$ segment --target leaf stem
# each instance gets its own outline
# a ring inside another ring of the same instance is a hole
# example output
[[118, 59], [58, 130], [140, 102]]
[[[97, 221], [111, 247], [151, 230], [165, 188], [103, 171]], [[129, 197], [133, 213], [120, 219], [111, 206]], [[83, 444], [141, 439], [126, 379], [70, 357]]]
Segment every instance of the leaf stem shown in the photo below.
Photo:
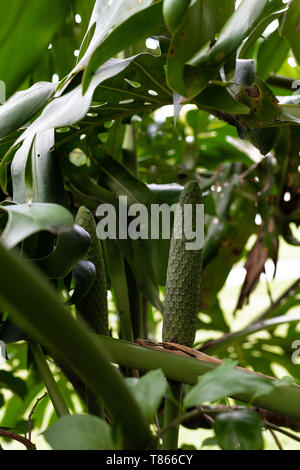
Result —
[[[178, 445], [179, 429], [180, 421], [181, 407], [183, 391], [183, 385], [169, 382], [170, 389], [171, 395], [167, 395], [165, 399], [164, 416], [164, 432], [160, 433], [163, 435], [163, 443], [162, 450], [178, 450]], [[168, 425], [172, 424], [172, 426]]]
[[30, 348], [34, 357], [37, 366], [42, 379], [47, 389], [48, 393], [58, 417], [70, 414], [62, 395], [58, 387], [48, 364], [40, 346], [36, 343], [30, 340]]
[[[166, 377], [170, 380], [191, 385], [195, 385], [199, 376], [215, 368], [217, 366], [211, 362], [155, 349], [108, 337], [101, 336], [98, 340], [101, 346], [105, 348], [110, 357], [112, 362], [125, 367], [147, 371], [158, 369], [162, 369]], [[268, 395], [255, 398], [252, 403], [256, 407], [271, 411], [295, 419], [300, 419], [300, 411], [299, 407], [300, 393], [300, 387], [296, 385], [286, 385], [288, 386], [276, 388]], [[247, 403], [249, 403], [253, 397], [248, 393], [231, 397]], [[277, 379], [266, 376], [266, 380], [272, 383]], [[244, 369], [245, 374], [254, 373]]]

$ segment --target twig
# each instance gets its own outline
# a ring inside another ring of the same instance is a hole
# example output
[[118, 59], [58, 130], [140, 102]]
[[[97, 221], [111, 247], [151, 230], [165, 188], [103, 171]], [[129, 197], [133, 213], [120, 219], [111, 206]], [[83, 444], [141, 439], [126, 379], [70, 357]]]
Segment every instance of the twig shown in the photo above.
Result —
[[268, 429], [272, 436], [279, 450], [284, 450], [276, 434], [273, 429], [269, 429], [271, 428]]
[[298, 442], [300, 442], [300, 437], [299, 437], [288, 431], [279, 427], [268, 422], [265, 422], [266, 428], [270, 430], [271, 429], [280, 433]]
[[[274, 425], [280, 428], [288, 428], [296, 432], [300, 432], [300, 421], [290, 418], [285, 417], [263, 409], [255, 407], [252, 407], [251, 410], [258, 413], [262, 417], [263, 421], [269, 424]], [[211, 416], [213, 419], [217, 414], [232, 411], [238, 411], [244, 409], [244, 407], [238, 406], [231, 406], [229, 402], [229, 406], [223, 405], [218, 405], [214, 407], [208, 406], [202, 406], [201, 409], [205, 414]], [[197, 413], [191, 417], [193, 418], [185, 419], [183, 425], [190, 429], [196, 429], [204, 427], [203, 415], [198, 413]], [[195, 411], [195, 407], [194, 409], [189, 411]], [[198, 420], [195, 418], [199, 418]]]
[[193, 410], [193, 411], [185, 413], [178, 418], [172, 421], [166, 426], [157, 433], [156, 436], [157, 439], [161, 438], [163, 435], [171, 429], [175, 427], [176, 428], [177, 427], [185, 421], [198, 416], [200, 414], [204, 415], [202, 414], [204, 413], [201, 409], [197, 408]]
[[214, 426], [213, 425], [215, 421], [212, 417], [205, 413], [205, 410], [202, 408], [199, 409], [202, 411], [203, 411], [203, 416], [209, 424], [210, 426]]
[[46, 392], [43, 396], [37, 399], [28, 417], [28, 436], [29, 440], [31, 440], [32, 424], [32, 417], [36, 408], [40, 401], [42, 401], [47, 395], [47, 393]]
[[0, 436], [3, 437], [14, 440], [18, 442], [19, 442], [25, 446], [27, 450], [36, 450], [36, 446], [28, 439], [12, 432], [2, 429], [0, 429]]
[[268, 308], [274, 308], [274, 302], [271, 290], [270, 284], [268, 280], [266, 278], [266, 284], [267, 292], [269, 299], [270, 303], [270, 307]]

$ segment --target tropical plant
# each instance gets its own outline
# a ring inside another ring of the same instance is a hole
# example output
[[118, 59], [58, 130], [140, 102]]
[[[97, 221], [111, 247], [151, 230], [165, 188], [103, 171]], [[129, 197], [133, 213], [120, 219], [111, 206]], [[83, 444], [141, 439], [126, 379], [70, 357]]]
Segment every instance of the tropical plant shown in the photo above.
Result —
[[[245, 321], [245, 311], [270, 260], [276, 268], [283, 243], [298, 248], [297, 229], [300, 218], [300, 174], [299, 149], [300, 99], [297, 93], [300, 61], [300, 0], [50, 0], [15, 0], [9, 3], [0, 0], [2, 23], [0, 35], [0, 77], [7, 99], [0, 107], [0, 344], [3, 357], [0, 374], [0, 435], [5, 449], [18, 443], [33, 451], [38, 431], [53, 449], [85, 450], [150, 449], [192, 449], [195, 442], [178, 443], [178, 429], [210, 429], [210, 437], [196, 447], [213, 445], [223, 449], [261, 449], [270, 447], [266, 430], [280, 449], [279, 433], [299, 443], [300, 420], [299, 327], [300, 279], [268, 291], [262, 309]], [[103, 203], [116, 209], [118, 230], [123, 230], [119, 198], [127, 196], [128, 205], [191, 204], [193, 214], [198, 203], [205, 204], [204, 249], [186, 251], [184, 240], [176, 240], [177, 211], [173, 237], [144, 238], [139, 225], [137, 238], [113, 237], [98, 241], [96, 225], [104, 214], [98, 209]], [[233, 267], [243, 261], [246, 274], [238, 296], [230, 296], [243, 323], [236, 329], [220, 298]]]

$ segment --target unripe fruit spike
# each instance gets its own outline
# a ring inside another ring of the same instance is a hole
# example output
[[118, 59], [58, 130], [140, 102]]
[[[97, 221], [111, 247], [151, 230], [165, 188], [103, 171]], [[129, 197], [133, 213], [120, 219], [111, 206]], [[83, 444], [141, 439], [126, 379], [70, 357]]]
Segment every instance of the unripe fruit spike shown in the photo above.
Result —
[[81, 207], [78, 212], [76, 219], [76, 223], [86, 230], [91, 235], [91, 242], [87, 253], [85, 259], [93, 263], [96, 269], [96, 277], [94, 282], [87, 294], [76, 307], [77, 311], [97, 334], [105, 335], [109, 335], [108, 320], [107, 289], [107, 284], [104, 260], [101, 245], [96, 232], [96, 224], [92, 213], [85, 207]]
[[[174, 233], [171, 242], [168, 266], [165, 299], [165, 303], [163, 327], [163, 341], [168, 342], [173, 342], [192, 347], [195, 339], [198, 314], [198, 308], [200, 296], [200, 290], [202, 267], [202, 250], [187, 250], [186, 245], [187, 241], [183, 232], [181, 239], [174, 239]], [[196, 181], [191, 181], [185, 187], [180, 197], [179, 202], [182, 209], [182, 216], [184, 222], [184, 204], [192, 204], [193, 224], [193, 229], [195, 229], [194, 223], [196, 219], [196, 205], [201, 203], [201, 193], [199, 185]], [[174, 228], [181, 223], [180, 215], [176, 213], [175, 217]]]

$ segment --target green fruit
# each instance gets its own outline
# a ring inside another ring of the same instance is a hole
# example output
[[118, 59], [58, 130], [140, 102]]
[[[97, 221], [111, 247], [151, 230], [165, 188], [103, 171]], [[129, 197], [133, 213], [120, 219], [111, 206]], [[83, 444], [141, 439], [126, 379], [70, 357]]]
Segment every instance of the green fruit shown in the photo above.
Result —
[[192, 0], [164, 0], [163, 8], [163, 12], [166, 23], [171, 33], [175, 33], [175, 32], [182, 22], [184, 14], [189, 6]]
[[[187, 250], [186, 247], [187, 240], [183, 230], [183, 235], [181, 239], [175, 239], [173, 234], [171, 242], [167, 275], [163, 329], [163, 341], [168, 342], [173, 342], [192, 347], [195, 339], [199, 303], [202, 268], [202, 250]], [[193, 229], [195, 229], [196, 212], [196, 205], [201, 203], [201, 192], [197, 181], [191, 181], [186, 186], [183, 191], [179, 200], [183, 215], [184, 221], [184, 213], [183, 208], [185, 204], [191, 204], [193, 217]], [[174, 230], [180, 222], [180, 216], [176, 213], [174, 225]]]
[[95, 265], [96, 271], [96, 277], [94, 282], [87, 294], [76, 306], [77, 311], [97, 334], [105, 335], [109, 335], [108, 320], [107, 289], [107, 284], [104, 260], [101, 245], [96, 232], [96, 224], [92, 213], [85, 207], [81, 207], [78, 212], [76, 219], [76, 224], [80, 226], [88, 232], [91, 238], [90, 246], [85, 257], [86, 260], [91, 262]]

